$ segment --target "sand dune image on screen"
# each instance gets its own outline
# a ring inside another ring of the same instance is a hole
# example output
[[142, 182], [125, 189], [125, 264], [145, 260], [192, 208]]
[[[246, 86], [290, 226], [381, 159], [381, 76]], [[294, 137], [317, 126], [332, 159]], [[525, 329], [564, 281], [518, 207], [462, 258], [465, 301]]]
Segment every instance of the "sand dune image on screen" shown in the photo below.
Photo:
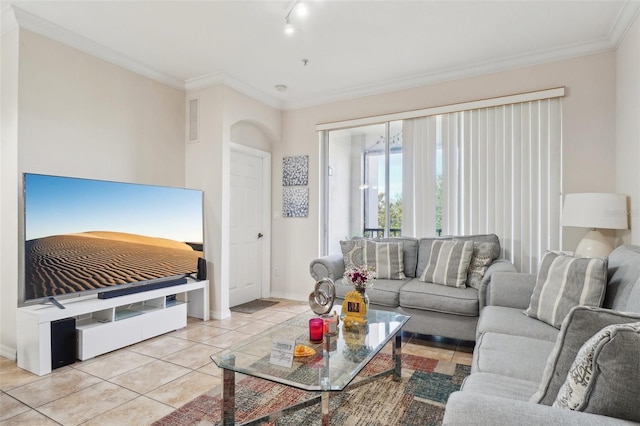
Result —
[[98, 289], [116, 285], [156, 279], [163, 277], [197, 272], [197, 259], [202, 256], [202, 252], [194, 250], [190, 244], [173, 240], [122, 233], [102, 231], [50, 236], [27, 241], [25, 247], [26, 299], [32, 299], [65, 294], [86, 290]]

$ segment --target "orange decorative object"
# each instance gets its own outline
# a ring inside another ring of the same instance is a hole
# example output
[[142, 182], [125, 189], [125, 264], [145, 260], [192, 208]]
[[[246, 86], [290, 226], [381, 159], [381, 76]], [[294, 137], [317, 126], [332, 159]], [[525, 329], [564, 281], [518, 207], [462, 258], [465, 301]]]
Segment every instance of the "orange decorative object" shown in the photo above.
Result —
[[300, 344], [295, 346], [294, 353], [294, 357], [305, 357], [314, 355], [316, 352], [314, 349], [308, 346], [302, 345]]

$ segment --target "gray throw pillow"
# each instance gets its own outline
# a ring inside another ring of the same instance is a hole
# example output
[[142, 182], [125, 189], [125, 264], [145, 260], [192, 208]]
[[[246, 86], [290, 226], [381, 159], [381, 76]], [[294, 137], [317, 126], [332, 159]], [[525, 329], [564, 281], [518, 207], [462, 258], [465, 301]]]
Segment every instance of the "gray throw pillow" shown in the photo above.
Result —
[[352, 267], [364, 265], [365, 263], [363, 255], [364, 244], [365, 240], [363, 239], [354, 239], [348, 240], [340, 241], [341, 250], [343, 255], [345, 269], [354, 268]]
[[549, 324], [558, 329], [564, 318], [574, 306], [593, 306], [600, 307], [603, 301], [607, 282], [607, 260], [603, 258], [578, 258], [551, 252], [546, 252], [540, 263], [536, 282], [529, 307], [523, 312], [530, 317], [536, 318]]
[[638, 383], [640, 376], [640, 322], [624, 324], [616, 324], [605, 327], [591, 338], [581, 347], [555, 400], [553, 407], [580, 411], [633, 421], [640, 422]]
[[405, 279], [404, 269], [403, 248], [403, 242], [376, 242], [365, 239], [351, 239], [353, 240], [340, 241], [341, 248], [345, 265], [345, 269], [366, 265], [374, 268], [377, 279]]
[[493, 243], [495, 244], [492, 255], [492, 259], [495, 260], [499, 258], [501, 251], [500, 240], [496, 234], [473, 234], [475, 235], [457, 236], [452, 236], [448, 239], [453, 239], [461, 241], [472, 241], [475, 243]]
[[572, 309], [563, 322], [554, 347], [547, 361], [538, 391], [531, 397], [530, 402], [546, 405], [552, 405], [559, 391], [578, 352], [584, 343], [596, 333], [605, 327], [612, 324], [631, 323], [640, 321], [640, 314], [618, 312], [607, 309], [581, 306]]
[[365, 240], [363, 253], [363, 257], [366, 264], [375, 268], [375, 275], [377, 279], [405, 279], [403, 256], [403, 242], [374, 242]]
[[449, 241], [435, 240], [432, 245], [428, 264], [420, 278], [421, 281], [461, 288], [466, 287], [467, 273], [473, 251], [473, 241]]
[[488, 242], [473, 242], [473, 251], [467, 275], [466, 285], [478, 289], [487, 270], [493, 260], [493, 255], [496, 243]]

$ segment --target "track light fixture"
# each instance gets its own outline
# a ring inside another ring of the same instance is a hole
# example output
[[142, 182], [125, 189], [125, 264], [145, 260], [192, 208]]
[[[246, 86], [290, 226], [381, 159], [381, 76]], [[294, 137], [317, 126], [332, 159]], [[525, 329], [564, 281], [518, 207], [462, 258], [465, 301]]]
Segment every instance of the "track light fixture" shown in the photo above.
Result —
[[285, 24], [284, 30], [285, 34], [290, 35], [294, 33], [294, 28], [292, 24], [290, 22], [289, 18], [287, 18]]
[[305, 4], [300, 1], [302, 0], [295, 0], [285, 17], [285, 25], [284, 30], [287, 35], [292, 35], [295, 31], [293, 26], [291, 23], [291, 15], [294, 10], [296, 11], [296, 16], [300, 18], [305, 18], [308, 14], [308, 9]]

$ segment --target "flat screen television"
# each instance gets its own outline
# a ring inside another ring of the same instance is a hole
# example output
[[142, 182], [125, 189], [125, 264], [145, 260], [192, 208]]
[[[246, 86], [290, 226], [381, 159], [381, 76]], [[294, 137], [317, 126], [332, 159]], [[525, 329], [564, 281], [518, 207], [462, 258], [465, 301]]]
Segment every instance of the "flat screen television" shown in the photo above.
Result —
[[23, 177], [23, 270], [22, 289], [19, 293], [19, 305], [43, 302], [53, 297], [59, 299], [128, 288], [181, 280], [197, 271], [198, 258], [203, 257], [203, 193], [199, 190], [37, 174], [25, 173]]

